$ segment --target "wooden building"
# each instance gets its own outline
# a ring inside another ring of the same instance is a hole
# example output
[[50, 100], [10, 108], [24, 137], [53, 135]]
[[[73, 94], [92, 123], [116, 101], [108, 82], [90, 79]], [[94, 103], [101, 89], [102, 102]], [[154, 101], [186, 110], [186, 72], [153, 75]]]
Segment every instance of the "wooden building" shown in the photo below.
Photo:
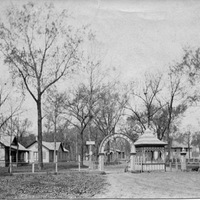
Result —
[[170, 158], [173, 161], [171, 162], [175, 162], [177, 160], [179, 163], [181, 159], [181, 154], [180, 154], [184, 149], [186, 152], [186, 157], [187, 159], [191, 158], [192, 150], [191, 146], [190, 148], [186, 145], [181, 143], [174, 140], [173, 140], [171, 145]]
[[[43, 141], [42, 143], [43, 161], [45, 163], [54, 162], [54, 142], [47, 142]], [[64, 148], [61, 142], [56, 142], [56, 152], [58, 157], [58, 162], [67, 161], [69, 156], [68, 150]], [[38, 143], [39, 142], [35, 141], [34, 142], [30, 144], [27, 148], [30, 152], [29, 153], [29, 162], [37, 162], [38, 160]]]
[[28, 155], [29, 151], [22, 145], [18, 142], [16, 137], [6, 136], [1, 135], [0, 138], [0, 166], [4, 167], [9, 165], [10, 161], [9, 156], [10, 158], [10, 151], [11, 153], [11, 160], [13, 165], [21, 164], [26, 163], [28, 163]]

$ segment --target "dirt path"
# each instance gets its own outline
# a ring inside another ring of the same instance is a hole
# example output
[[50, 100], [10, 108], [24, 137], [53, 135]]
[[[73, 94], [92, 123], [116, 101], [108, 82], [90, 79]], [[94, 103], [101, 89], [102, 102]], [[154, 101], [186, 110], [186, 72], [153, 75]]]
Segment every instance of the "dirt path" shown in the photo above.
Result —
[[162, 172], [140, 173], [136, 174], [132, 173], [116, 172], [109, 172], [105, 175], [107, 178], [107, 180], [110, 186], [108, 186], [106, 190], [101, 194], [94, 196], [94, 198], [200, 198], [200, 173], [196, 172]]

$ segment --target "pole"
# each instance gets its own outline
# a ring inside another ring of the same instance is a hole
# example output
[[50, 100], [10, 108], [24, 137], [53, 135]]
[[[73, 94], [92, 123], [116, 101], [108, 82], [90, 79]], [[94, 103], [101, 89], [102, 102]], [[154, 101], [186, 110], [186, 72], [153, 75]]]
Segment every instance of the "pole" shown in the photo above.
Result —
[[176, 157], [175, 163], [176, 161], [175, 165], [176, 163], [176, 171], [178, 171], [178, 161]]
[[55, 116], [54, 127], [54, 163], [56, 163], [56, 154], [57, 156], [56, 149], [56, 139], [57, 125], [57, 111], [55, 108], [54, 118]]
[[18, 166], [18, 160], [19, 154], [19, 150], [18, 137], [18, 132], [17, 134], [17, 148], [16, 161], [16, 166]]
[[9, 155], [9, 172], [11, 175], [12, 171], [12, 157], [11, 153], [12, 153], [11, 147], [12, 141], [12, 123], [13, 125], [12, 116], [12, 105], [11, 108], [11, 129], [10, 138], [10, 142]]
[[32, 164], [32, 172], [33, 174], [35, 170], [33, 169], [35, 169], [34, 162]]
[[[92, 146], [90, 143], [89, 148], [89, 169], [92, 169]], [[91, 124], [89, 121], [89, 141], [91, 141]]]
[[81, 163], [80, 159], [80, 155], [78, 155], [78, 168], [80, 173], [80, 161]]
[[77, 162], [78, 160], [78, 133], [76, 131], [76, 153], [75, 158]]
[[170, 171], [172, 171], [172, 165], [171, 160], [169, 163], [170, 167]]
[[55, 172], [57, 175], [58, 171], [58, 166], [57, 157], [57, 153], [56, 155], [56, 163]]
[[190, 131], [188, 134], [188, 147], [189, 157], [189, 161], [190, 159]]
[[93, 169], [92, 154], [92, 145], [89, 145], [89, 157], [90, 169]]

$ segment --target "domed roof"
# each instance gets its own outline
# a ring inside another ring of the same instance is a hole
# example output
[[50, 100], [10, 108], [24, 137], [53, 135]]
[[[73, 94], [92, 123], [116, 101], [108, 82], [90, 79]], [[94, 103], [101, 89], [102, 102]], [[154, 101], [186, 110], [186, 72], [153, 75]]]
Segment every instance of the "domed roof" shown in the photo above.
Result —
[[161, 147], [159, 146], [164, 146], [168, 143], [166, 143], [158, 139], [153, 133], [153, 131], [148, 128], [147, 128], [144, 133], [144, 134], [139, 137], [139, 139], [133, 144], [137, 147], [138, 146], [143, 146], [141, 147], [149, 146], [147, 147], [151, 146], [156, 147], [156, 146]]

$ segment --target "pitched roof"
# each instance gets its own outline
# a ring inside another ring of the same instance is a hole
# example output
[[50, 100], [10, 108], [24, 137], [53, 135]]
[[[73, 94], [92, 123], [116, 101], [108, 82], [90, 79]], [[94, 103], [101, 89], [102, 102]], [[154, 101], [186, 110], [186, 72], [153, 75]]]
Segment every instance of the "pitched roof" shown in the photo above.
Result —
[[7, 136], [7, 135], [5, 136], [1, 136], [0, 139], [0, 144], [1, 142], [4, 146], [9, 147], [10, 147], [10, 143], [12, 148], [12, 149], [16, 149], [16, 150], [18, 149], [20, 151], [30, 151], [27, 149], [22, 145], [18, 142], [18, 148], [15, 144], [17, 141], [15, 136], [14, 135], [11, 139], [11, 136]]
[[65, 152], [69, 152], [67, 149], [63, 147], [63, 151]]
[[[43, 147], [44, 145], [47, 149], [51, 150], [54, 150], [54, 142], [48, 142], [42, 141]], [[56, 150], [58, 150], [61, 144], [61, 142], [56, 142]]]
[[150, 146], [148, 145], [157, 146], [155, 145], [160, 146], [164, 146], [168, 143], [166, 143], [158, 139], [153, 133], [153, 131], [147, 128], [144, 133], [144, 134], [140, 136], [138, 140], [133, 144], [136, 146]]
[[[54, 150], [54, 142], [50, 142], [42, 141], [42, 145], [49, 150], [55, 151]], [[61, 144], [61, 148], [62, 148], [64, 152], [70, 152], [68, 150], [64, 148], [61, 142], [56, 142], [56, 148], [57, 152]], [[35, 141], [33, 142], [29, 145], [26, 147], [28, 148], [34, 144], [38, 142], [39, 141]]]
[[18, 143], [19, 146], [18, 147], [19, 150], [24, 151], [29, 151], [29, 150], [25, 148], [22, 144]]
[[13, 144], [15, 137], [7, 136], [0, 136], [0, 144], [1, 142], [4, 146], [9, 147], [10, 145], [11, 143], [13, 147]]
[[[24, 147], [24, 146], [19, 143], [18, 144], [18, 150], [21, 151], [31, 151], [27, 149]], [[14, 145], [10, 146], [13, 148], [11, 149], [16, 149], [17, 151], [17, 146], [12, 146]]]

